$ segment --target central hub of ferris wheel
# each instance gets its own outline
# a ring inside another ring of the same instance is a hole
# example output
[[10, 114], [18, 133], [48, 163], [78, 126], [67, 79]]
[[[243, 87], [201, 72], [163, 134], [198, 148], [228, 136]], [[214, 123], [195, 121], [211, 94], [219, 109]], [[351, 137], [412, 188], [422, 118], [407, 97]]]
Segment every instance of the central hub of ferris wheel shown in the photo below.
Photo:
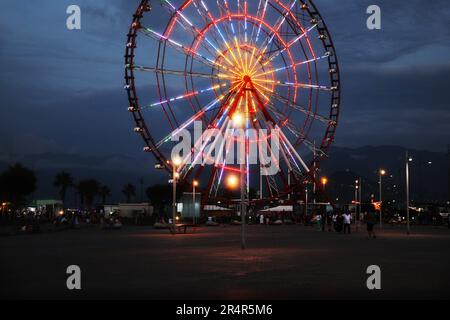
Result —
[[[127, 36], [125, 59], [125, 86], [129, 102], [128, 108], [136, 124], [135, 130], [145, 141], [144, 151], [152, 153], [161, 166], [172, 172], [170, 161], [173, 137], [182, 130], [192, 130], [198, 121], [206, 128], [214, 128], [220, 133], [233, 128], [232, 123], [239, 123], [249, 129], [280, 129], [280, 157], [279, 172], [274, 176], [263, 176], [262, 165], [248, 165], [244, 168], [216, 161], [212, 166], [194, 166], [184, 163], [177, 169], [180, 180], [186, 187], [200, 180], [203, 187], [204, 203], [225, 199], [227, 175], [240, 174], [247, 184], [260, 190], [258, 199], [268, 201], [286, 198], [295, 193], [303, 192], [306, 184], [312, 182], [334, 139], [340, 112], [340, 83], [339, 66], [331, 35], [321, 15], [311, 0], [161, 0], [152, 8], [150, 0], [142, 0], [133, 16], [133, 20]], [[192, 150], [193, 155], [205, 154], [211, 141], [195, 141]]]

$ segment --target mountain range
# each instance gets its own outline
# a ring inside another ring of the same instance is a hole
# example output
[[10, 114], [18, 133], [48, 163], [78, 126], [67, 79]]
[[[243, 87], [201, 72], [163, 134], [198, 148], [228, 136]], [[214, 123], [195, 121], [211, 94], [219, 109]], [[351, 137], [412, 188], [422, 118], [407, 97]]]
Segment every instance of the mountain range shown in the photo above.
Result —
[[[4, 170], [10, 164], [19, 162], [33, 169], [36, 173], [38, 180], [38, 187], [33, 197], [37, 199], [52, 199], [57, 198], [57, 191], [53, 184], [53, 178], [58, 172], [67, 171], [77, 180], [90, 178], [94, 178], [113, 189], [111, 202], [125, 201], [121, 191], [124, 184], [131, 183], [135, 185], [137, 190], [136, 201], [145, 200], [145, 188], [156, 183], [165, 184], [170, 178], [168, 174], [154, 169], [154, 160], [148, 155], [126, 155], [116, 154], [100, 156], [92, 156], [76, 154], [52, 153], [46, 153], [23, 155], [0, 154], [0, 170]], [[406, 149], [396, 146], [367, 146], [358, 148], [333, 147], [330, 151], [328, 159], [322, 162], [320, 175], [328, 177], [329, 183], [326, 188], [331, 197], [338, 202], [351, 202], [354, 198], [355, 180], [361, 177], [363, 181], [363, 198], [378, 197], [378, 171], [382, 168], [388, 172], [383, 178], [383, 189], [386, 199], [404, 201], [405, 185], [405, 165]], [[423, 150], [409, 150], [409, 154], [413, 159], [410, 166], [411, 178], [411, 200], [418, 202], [444, 202], [449, 201], [449, 158], [446, 152], [434, 152]], [[75, 192], [71, 198], [75, 200]], [[71, 197], [69, 193], [69, 202]]]

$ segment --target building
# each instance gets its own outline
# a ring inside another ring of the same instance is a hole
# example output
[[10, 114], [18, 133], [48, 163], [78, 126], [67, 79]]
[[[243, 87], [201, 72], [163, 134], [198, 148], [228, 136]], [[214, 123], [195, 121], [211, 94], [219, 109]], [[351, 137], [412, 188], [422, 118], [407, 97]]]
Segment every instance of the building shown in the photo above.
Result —
[[[112, 210], [114, 211], [113, 212], [118, 214], [119, 216], [127, 218], [133, 218], [139, 216], [152, 216], [154, 212], [154, 208], [148, 203], [122, 203], [118, 205], [118, 210], [113, 206], [111, 207], [117, 211]], [[106, 211], [107, 213], [106, 208], [108, 206], [105, 206], [105, 213]]]

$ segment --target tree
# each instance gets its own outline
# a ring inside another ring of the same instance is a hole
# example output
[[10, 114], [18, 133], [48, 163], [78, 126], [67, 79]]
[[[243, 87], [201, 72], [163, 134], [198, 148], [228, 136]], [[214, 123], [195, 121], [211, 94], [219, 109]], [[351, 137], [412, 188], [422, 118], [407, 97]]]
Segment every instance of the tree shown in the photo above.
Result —
[[0, 196], [3, 201], [10, 202], [16, 207], [26, 204], [26, 197], [33, 193], [36, 189], [37, 180], [34, 171], [27, 168], [18, 163], [10, 167], [0, 175]]
[[135, 186], [129, 183], [130, 184], [126, 184], [123, 189], [122, 192], [126, 197], [127, 201], [127, 203], [129, 203], [131, 202], [131, 198], [136, 196], [136, 190]]
[[155, 185], [150, 187], [146, 190], [146, 194], [154, 208], [154, 212], [159, 215], [163, 215], [165, 205], [170, 205], [172, 202], [172, 186], [168, 185]]
[[81, 199], [81, 203], [87, 207], [87, 208], [91, 208], [94, 202], [95, 198], [99, 193], [100, 187], [100, 183], [94, 179], [86, 179], [88, 180], [83, 180], [78, 183], [77, 188]]
[[106, 204], [106, 199], [110, 197], [111, 195], [111, 190], [108, 186], [104, 185], [100, 188], [99, 195], [100, 195], [102, 199], [102, 203], [103, 205]]
[[74, 182], [73, 177], [68, 173], [63, 171], [57, 174], [54, 179], [54, 186], [60, 189], [59, 192], [60, 197], [64, 204], [66, 195], [68, 189], [73, 186]]

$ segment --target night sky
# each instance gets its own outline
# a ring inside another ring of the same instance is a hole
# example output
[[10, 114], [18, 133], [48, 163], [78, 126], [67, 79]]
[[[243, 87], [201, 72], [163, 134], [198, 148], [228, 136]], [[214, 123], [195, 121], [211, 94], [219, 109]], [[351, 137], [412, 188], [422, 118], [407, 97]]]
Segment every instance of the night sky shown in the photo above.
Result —
[[[0, 152], [18, 154], [50, 152], [93, 154], [139, 154], [143, 143], [132, 131], [133, 124], [127, 110], [127, 101], [123, 86], [123, 55], [129, 23], [139, 0], [39, 0], [31, 1], [2, 1], [0, 13], [0, 94], [1, 98], [0, 119]], [[335, 145], [351, 147], [370, 145], [398, 145], [413, 148], [443, 151], [450, 141], [448, 96], [450, 80], [450, 4], [443, 0], [424, 1], [412, 0], [367, 1], [363, 0], [315, 0], [332, 34], [341, 64], [343, 97], [342, 114]], [[66, 29], [66, 7], [71, 4], [79, 4], [82, 10], [82, 31], [70, 31]], [[368, 30], [366, 26], [366, 7], [376, 3], [382, 8], [382, 30]]]

